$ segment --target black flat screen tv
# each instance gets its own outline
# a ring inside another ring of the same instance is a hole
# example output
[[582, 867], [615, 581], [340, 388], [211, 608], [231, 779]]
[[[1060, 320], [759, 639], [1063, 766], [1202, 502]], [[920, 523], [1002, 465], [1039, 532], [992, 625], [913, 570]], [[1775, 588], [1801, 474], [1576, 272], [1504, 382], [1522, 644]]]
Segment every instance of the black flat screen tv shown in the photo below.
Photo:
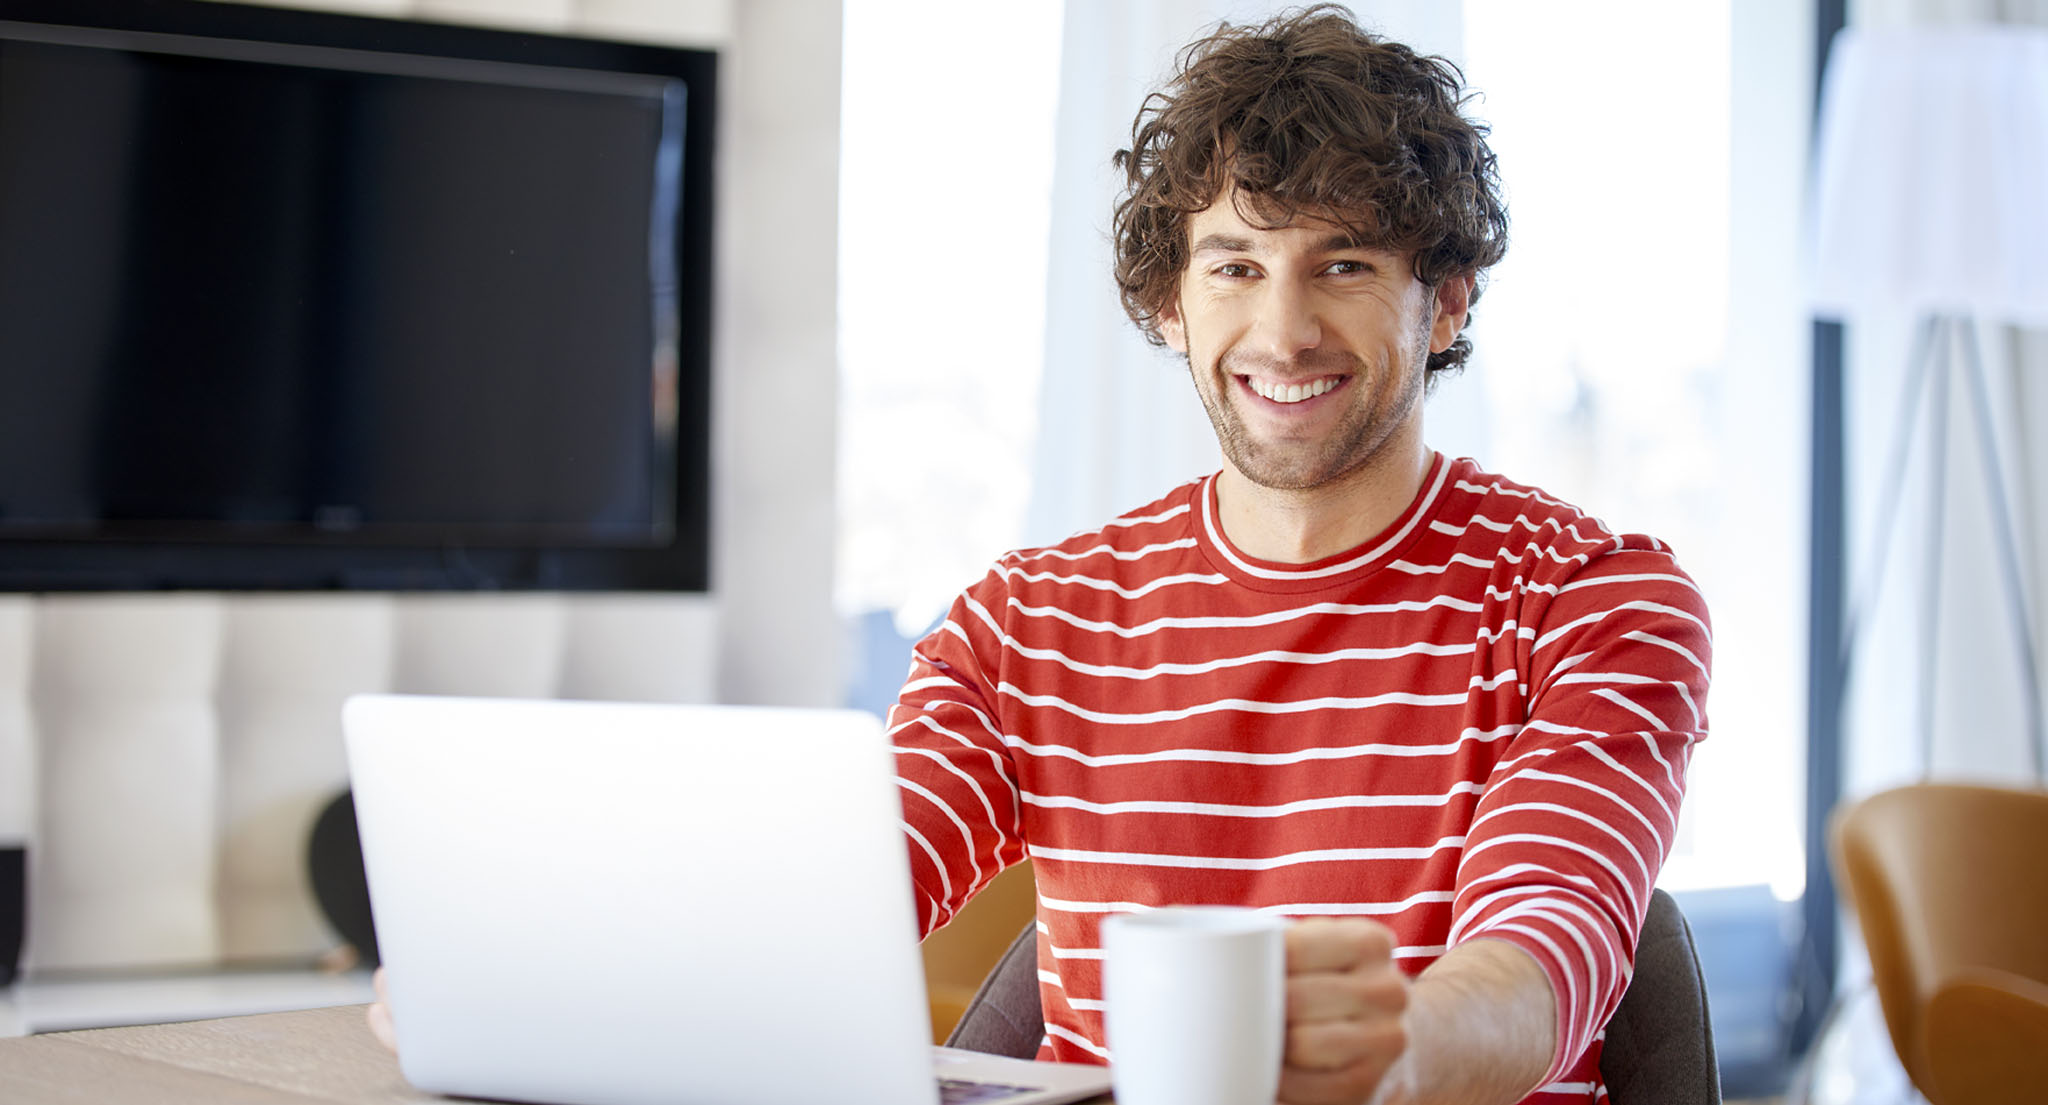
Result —
[[711, 228], [715, 55], [700, 51], [192, 0], [0, 0], [0, 589], [494, 589], [700, 590], [707, 586]]

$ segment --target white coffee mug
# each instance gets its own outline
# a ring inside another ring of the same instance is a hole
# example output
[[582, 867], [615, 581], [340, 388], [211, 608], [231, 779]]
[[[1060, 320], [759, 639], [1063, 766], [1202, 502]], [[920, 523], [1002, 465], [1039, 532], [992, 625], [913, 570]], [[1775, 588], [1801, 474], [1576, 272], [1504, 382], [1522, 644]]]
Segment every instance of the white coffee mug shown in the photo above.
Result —
[[1285, 919], [1248, 909], [1225, 907], [1173, 907], [1106, 918], [1102, 926], [1104, 1017], [1117, 1105], [1271, 1105], [1277, 1093], [1284, 1039]]

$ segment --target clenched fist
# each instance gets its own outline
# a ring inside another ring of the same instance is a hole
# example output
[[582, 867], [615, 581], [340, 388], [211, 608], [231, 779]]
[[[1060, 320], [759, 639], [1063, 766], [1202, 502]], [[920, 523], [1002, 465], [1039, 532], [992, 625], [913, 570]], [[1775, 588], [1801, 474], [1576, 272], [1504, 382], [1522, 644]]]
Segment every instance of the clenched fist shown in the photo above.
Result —
[[1279, 1099], [1292, 1105], [1356, 1105], [1371, 1098], [1408, 1045], [1403, 1016], [1408, 1006], [1409, 982], [1393, 963], [1394, 935], [1385, 925], [1360, 919], [1310, 919], [1291, 925], [1286, 936], [1286, 1039]]

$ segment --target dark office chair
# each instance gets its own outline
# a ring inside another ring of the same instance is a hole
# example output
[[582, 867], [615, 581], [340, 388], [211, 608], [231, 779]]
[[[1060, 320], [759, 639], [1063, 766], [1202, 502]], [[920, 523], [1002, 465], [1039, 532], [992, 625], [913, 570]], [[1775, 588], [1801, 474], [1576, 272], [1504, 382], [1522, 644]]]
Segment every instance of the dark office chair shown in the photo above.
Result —
[[[1705, 989], [1688, 923], [1669, 894], [1655, 890], [1639, 941], [1633, 979], [1607, 1029], [1601, 1064], [1602, 1075], [1614, 1105], [1720, 1105], [1721, 1095]], [[1015, 1057], [1034, 1057], [1044, 1032], [1036, 971], [1035, 923], [1026, 927], [986, 979], [948, 1040], [949, 1046]]]

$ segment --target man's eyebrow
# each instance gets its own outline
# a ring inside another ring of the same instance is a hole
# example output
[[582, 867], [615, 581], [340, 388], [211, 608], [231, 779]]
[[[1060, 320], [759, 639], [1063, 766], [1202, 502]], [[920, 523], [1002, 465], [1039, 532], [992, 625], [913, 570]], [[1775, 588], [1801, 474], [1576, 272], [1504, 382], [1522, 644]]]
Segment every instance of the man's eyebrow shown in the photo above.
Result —
[[1251, 251], [1252, 244], [1249, 238], [1219, 233], [1211, 233], [1197, 240], [1192, 247], [1192, 253], [1217, 252], [1238, 253]]

